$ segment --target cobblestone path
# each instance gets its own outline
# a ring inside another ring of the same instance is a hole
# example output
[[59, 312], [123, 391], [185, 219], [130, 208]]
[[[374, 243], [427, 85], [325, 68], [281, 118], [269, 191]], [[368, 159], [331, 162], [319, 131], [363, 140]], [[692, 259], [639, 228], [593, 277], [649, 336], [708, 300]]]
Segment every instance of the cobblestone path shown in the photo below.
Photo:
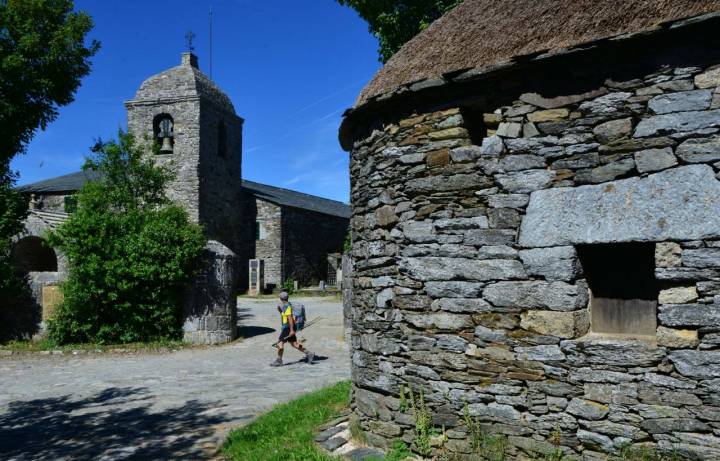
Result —
[[182, 350], [174, 353], [135, 355], [43, 356], [16, 356], [0, 359], [0, 460], [154, 460], [175, 459], [190, 460], [211, 458], [230, 428], [247, 423], [255, 416], [277, 403], [289, 400], [301, 392], [307, 392], [349, 377], [349, 356], [343, 338], [341, 303], [314, 298], [304, 300], [310, 319], [320, 315], [324, 319], [305, 333], [309, 347], [320, 356], [316, 364], [294, 363], [303, 356], [293, 349], [285, 352], [287, 366], [272, 369], [269, 364], [275, 357], [275, 349], [269, 347], [277, 337], [279, 322], [274, 300], [239, 300], [239, 321], [245, 340], [225, 346]]

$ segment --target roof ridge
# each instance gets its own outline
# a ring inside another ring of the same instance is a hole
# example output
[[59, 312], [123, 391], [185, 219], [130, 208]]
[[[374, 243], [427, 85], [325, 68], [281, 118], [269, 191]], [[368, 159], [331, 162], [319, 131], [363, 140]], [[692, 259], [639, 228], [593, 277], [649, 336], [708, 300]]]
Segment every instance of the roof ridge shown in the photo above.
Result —
[[341, 201], [303, 192], [291, 189], [283, 188], [284, 187], [275, 186], [263, 183], [242, 179], [241, 182], [248, 182], [256, 184], [263, 186], [285, 191], [297, 194], [299, 194], [314, 198], [318, 198], [324, 200], [333, 202], [344, 205], [349, 206], [349, 204]]

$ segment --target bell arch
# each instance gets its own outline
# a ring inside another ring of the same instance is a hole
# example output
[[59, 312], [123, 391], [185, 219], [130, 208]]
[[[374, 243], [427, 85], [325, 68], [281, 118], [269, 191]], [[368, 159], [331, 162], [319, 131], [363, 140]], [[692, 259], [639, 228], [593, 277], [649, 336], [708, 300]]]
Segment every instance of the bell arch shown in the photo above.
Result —
[[172, 153], [174, 148], [174, 121], [171, 115], [166, 113], [160, 113], [153, 118], [153, 140], [160, 148], [160, 153], [165, 154]]

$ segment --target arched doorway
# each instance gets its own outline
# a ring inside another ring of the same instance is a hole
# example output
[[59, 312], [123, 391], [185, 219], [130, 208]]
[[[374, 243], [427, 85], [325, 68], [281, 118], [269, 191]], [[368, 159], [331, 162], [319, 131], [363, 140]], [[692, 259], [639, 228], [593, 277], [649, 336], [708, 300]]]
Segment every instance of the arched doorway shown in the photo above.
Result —
[[36, 236], [29, 236], [18, 240], [12, 249], [10, 259], [12, 266], [19, 272], [29, 273], [30, 272], [58, 272], [58, 261], [54, 250], [48, 245], [44, 239]]

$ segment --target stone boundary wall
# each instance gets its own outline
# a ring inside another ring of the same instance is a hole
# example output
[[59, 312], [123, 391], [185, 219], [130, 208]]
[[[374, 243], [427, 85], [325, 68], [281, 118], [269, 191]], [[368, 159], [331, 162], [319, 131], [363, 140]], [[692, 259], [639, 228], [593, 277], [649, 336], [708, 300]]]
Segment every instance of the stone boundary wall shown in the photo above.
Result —
[[[656, 73], [627, 81], [607, 81], [603, 87], [579, 96], [546, 97], [523, 93], [512, 105], [486, 110], [478, 117], [461, 107], [404, 118], [355, 143], [351, 161], [353, 220], [352, 370], [354, 386], [354, 406], [371, 445], [387, 447], [396, 439], [415, 442], [413, 417], [401, 400], [401, 385], [422, 391], [437, 428], [445, 427], [446, 440], [436, 440], [434, 445], [472, 459], [463, 414], [465, 406], [487, 432], [501, 433], [509, 438], [511, 459], [552, 452], [558, 444], [568, 454], [584, 459], [606, 459], [602, 452], [617, 452], [626, 445], [641, 444], [696, 459], [720, 459], [720, 239], [712, 194], [704, 202], [691, 193], [676, 211], [678, 218], [704, 216], [712, 229], [698, 237], [692, 225], [668, 238], [662, 219], [642, 231], [642, 240], [655, 241], [655, 277], [660, 285], [657, 336], [650, 341], [589, 335], [588, 288], [574, 245], [591, 242], [569, 231], [564, 243], [539, 241], [525, 224], [526, 245], [518, 241], [528, 207], [542, 211], [562, 201], [536, 191], [604, 187], [609, 192], [638, 176], [643, 184], [666, 184], [637, 190], [651, 202], [656, 193], [683, 192], [679, 184], [695, 181], [712, 191], [720, 164], [720, 68], [666, 67]], [[584, 231], [604, 204], [596, 199], [577, 206], [588, 213], [576, 230]], [[636, 241], [638, 237], [620, 221], [615, 229], [619, 240]], [[566, 223], [552, 221], [544, 232], [557, 233]], [[606, 211], [611, 218], [619, 211], [616, 205]], [[677, 178], [668, 184], [661, 180], [670, 174]], [[628, 204], [643, 210], [643, 203]]]
[[206, 245], [201, 256], [200, 265], [200, 272], [196, 277], [192, 285], [187, 291], [183, 305], [183, 340], [193, 344], [220, 344], [229, 342], [235, 339], [237, 335], [237, 305], [238, 265], [237, 256], [228, 248], [218, 241], [209, 240]]

